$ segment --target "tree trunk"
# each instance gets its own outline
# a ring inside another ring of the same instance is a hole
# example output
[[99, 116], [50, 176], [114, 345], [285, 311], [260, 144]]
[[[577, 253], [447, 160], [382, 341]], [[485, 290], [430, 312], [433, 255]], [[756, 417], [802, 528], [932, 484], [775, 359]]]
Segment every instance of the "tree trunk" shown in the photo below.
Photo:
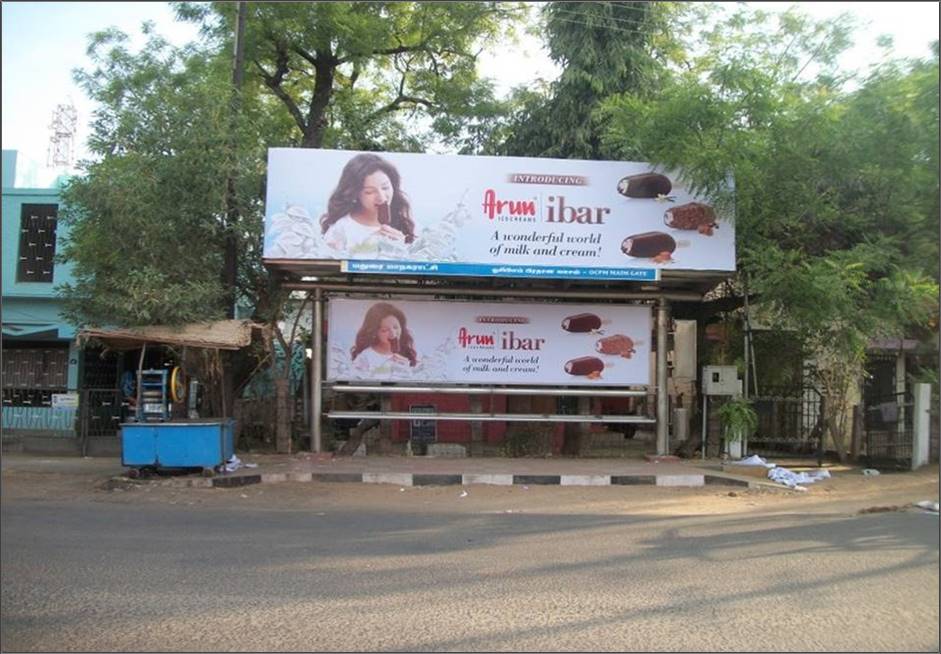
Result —
[[334, 81], [337, 64], [336, 59], [329, 53], [318, 53], [318, 58], [315, 66], [316, 74], [314, 88], [306, 120], [306, 126], [302, 126], [303, 137], [301, 146], [307, 148], [321, 148], [328, 125], [327, 111], [333, 92]]
[[292, 447], [291, 420], [292, 415], [289, 409], [289, 380], [286, 378], [276, 378], [274, 382], [276, 397], [276, 452], [290, 455]]
[[[840, 421], [837, 414], [831, 412], [826, 418], [827, 432], [829, 433], [840, 463], [846, 463], [847, 457], [845, 442], [845, 435], [840, 427]], [[836, 402], [827, 405], [832, 406]]]

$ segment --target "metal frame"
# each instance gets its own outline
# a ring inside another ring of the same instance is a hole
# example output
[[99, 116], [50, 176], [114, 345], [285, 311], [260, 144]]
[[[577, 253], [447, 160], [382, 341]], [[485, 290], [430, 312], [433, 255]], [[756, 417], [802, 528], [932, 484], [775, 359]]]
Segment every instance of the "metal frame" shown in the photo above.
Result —
[[[283, 283], [284, 289], [314, 291], [312, 330], [313, 334], [312, 381], [310, 390], [312, 395], [311, 445], [314, 452], [322, 451], [322, 417], [332, 418], [395, 420], [455, 420], [477, 422], [525, 422], [655, 424], [657, 435], [657, 455], [667, 454], [669, 446], [669, 412], [667, 356], [667, 336], [670, 311], [669, 301], [702, 301], [702, 293], [653, 289], [641, 292], [594, 291], [569, 289], [561, 292], [544, 289], [491, 289], [453, 285], [443, 287], [418, 284], [358, 284], [312, 280]], [[626, 415], [470, 413], [454, 413], [416, 414], [408, 412], [380, 411], [331, 411], [324, 413], [322, 409], [323, 376], [323, 304], [325, 291], [349, 294], [411, 294], [445, 296], [520, 298], [524, 299], [545, 298], [572, 300], [631, 300], [656, 301], [656, 375], [654, 391], [598, 389], [557, 389], [534, 387], [498, 388], [494, 387], [422, 386], [329, 385], [336, 392], [412, 393], [418, 392], [477, 395], [540, 395], [598, 397], [656, 396], [656, 419], [645, 416]]]
[[556, 389], [541, 387], [514, 387], [510, 388], [473, 386], [464, 387], [452, 386], [388, 386], [366, 385], [334, 384], [327, 386], [335, 392], [370, 393], [430, 393], [480, 395], [529, 395], [562, 396], [615, 397], [645, 397], [650, 394], [647, 390], [630, 390], [624, 391], [608, 389]]
[[377, 419], [400, 420], [443, 420], [492, 422], [496, 421], [515, 422], [555, 422], [578, 423], [586, 422], [605, 423], [655, 424], [656, 420], [645, 416], [627, 415], [542, 414], [502, 413], [421, 413], [389, 411], [331, 411], [324, 414], [327, 418], [342, 419]]

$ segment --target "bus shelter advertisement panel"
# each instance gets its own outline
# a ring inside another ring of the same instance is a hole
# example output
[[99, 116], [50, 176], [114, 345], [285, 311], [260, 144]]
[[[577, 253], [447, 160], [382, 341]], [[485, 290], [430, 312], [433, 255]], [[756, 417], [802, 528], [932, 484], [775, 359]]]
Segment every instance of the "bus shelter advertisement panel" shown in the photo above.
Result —
[[355, 273], [643, 280], [658, 280], [661, 270], [735, 271], [733, 224], [705, 200], [693, 196], [677, 180], [675, 174], [658, 172], [646, 163], [395, 153], [368, 153], [307, 149], [270, 149], [269, 159], [264, 258], [269, 261], [340, 261], [343, 271]]
[[650, 368], [651, 310], [648, 306], [451, 302], [333, 299], [329, 302], [327, 376], [329, 381], [391, 381], [421, 383], [462, 383], [523, 385], [614, 386], [649, 385]]

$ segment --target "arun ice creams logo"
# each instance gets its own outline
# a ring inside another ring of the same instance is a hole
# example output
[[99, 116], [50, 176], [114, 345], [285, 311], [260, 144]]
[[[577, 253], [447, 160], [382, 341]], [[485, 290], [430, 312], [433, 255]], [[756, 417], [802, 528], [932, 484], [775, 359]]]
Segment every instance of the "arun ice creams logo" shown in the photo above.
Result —
[[481, 348], [492, 349], [495, 344], [495, 338], [493, 334], [478, 334], [472, 333], [465, 327], [460, 327], [457, 337], [457, 341], [461, 348]]
[[494, 189], [487, 189], [484, 194], [482, 206], [484, 213], [490, 221], [495, 219], [519, 221], [534, 222], [537, 214], [537, 204], [535, 199], [519, 200], [506, 200], [498, 198]]

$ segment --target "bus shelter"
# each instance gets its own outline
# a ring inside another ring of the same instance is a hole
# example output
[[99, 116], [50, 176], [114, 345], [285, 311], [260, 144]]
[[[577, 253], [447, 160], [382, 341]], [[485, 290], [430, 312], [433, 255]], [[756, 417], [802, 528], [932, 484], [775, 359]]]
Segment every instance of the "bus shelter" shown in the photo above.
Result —
[[[524, 422], [630, 424], [656, 428], [656, 454], [669, 453], [670, 391], [677, 392], [676, 361], [667, 360], [675, 318], [695, 319], [710, 291], [735, 270], [733, 221], [716, 200], [695, 196], [680, 184], [681, 175], [640, 162], [611, 162], [294, 149], [270, 150], [263, 262], [280, 275], [284, 288], [312, 293], [312, 317], [311, 450], [323, 449], [323, 418], [415, 421], [415, 412], [394, 410], [390, 398], [404, 393], [468, 397], [469, 411], [432, 410], [421, 415], [422, 421], [468, 421], [475, 439], [484, 423]], [[499, 396], [578, 397], [578, 412], [511, 412], [484, 401]], [[324, 391], [333, 393], [378, 393], [384, 398], [378, 408], [367, 410], [324, 410]], [[591, 410], [588, 399], [645, 397], [649, 409], [642, 414]], [[691, 371], [684, 371], [685, 382], [695, 381], [695, 348]]]

